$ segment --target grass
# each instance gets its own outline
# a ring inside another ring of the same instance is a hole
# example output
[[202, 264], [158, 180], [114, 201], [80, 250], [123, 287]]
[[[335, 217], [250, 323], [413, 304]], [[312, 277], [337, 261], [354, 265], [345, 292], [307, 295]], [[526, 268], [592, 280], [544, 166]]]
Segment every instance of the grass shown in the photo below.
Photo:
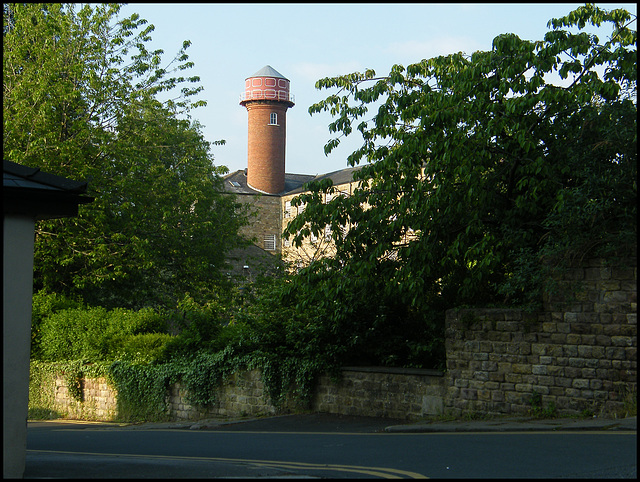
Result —
[[58, 412], [47, 408], [35, 407], [37, 408], [28, 408], [28, 419], [31, 420], [56, 420], [54, 419], [64, 418], [64, 414]]

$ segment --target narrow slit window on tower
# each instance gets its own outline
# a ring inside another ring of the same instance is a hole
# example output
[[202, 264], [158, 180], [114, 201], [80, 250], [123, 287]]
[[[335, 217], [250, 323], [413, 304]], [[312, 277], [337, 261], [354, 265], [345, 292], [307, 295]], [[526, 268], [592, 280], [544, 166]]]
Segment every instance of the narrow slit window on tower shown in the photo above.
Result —
[[270, 114], [270, 120], [269, 125], [277, 125], [277, 113], [274, 112]]

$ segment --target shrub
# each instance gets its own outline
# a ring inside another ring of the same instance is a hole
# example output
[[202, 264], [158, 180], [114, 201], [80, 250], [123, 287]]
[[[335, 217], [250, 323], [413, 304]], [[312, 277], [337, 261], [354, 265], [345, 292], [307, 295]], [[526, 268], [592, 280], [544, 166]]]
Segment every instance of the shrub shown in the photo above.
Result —
[[159, 314], [150, 308], [144, 308], [138, 311], [129, 310], [121, 308], [117, 308], [109, 311], [109, 328], [112, 333], [121, 333], [134, 335], [144, 333], [161, 333], [166, 332], [167, 328], [166, 320]]
[[[52, 314], [41, 322], [40, 356], [43, 360], [56, 361], [84, 359], [90, 361], [114, 360], [118, 356], [128, 351], [127, 346], [140, 358], [148, 361], [155, 360], [162, 352], [164, 345], [170, 340], [169, 336], [144, 337], [136, 338], [137, 335], [154, 333], [159, 334], [166, 330], [165, 320], [151, 309], [143, 309], [139, 311], [116, 309], [109, 311], [101, 307], [92, 307], [88, 308], [75, 308], [62, 310]], [[144, 350], [151, 350], [147, 354]]]
[[225, 322], [225, 310], [217, 303], [198, 304], [187, 294], [184, 299], [179, 303], [176, 310], [165, 314], [169, 324], [177, 336], [169, 342], [165, 354], [165, 359], [188, 356], [196, 351], [201, 350], [211, 351], [217, 349], [224, 348], [217, 342]]
[[42, 321], [53, 314], [63, 310], [80, 308], [84, 305], [81, 300], [68, 298], [63, 295], [54, 293], [48, 293], [44, 290], [40, 290], [33, 295], [32, 304], [31, 350], [32, 358], [38, 359], [41, 355], [40, 349], [41, 347], [41, 329]]
[[115, 359], [126, 361], [136, 364], [153, 364], [165, 358], [165, 354], [168, 344], [172, 342], [175, 337], [169, 334], [163, 333], [141, 333], [139, 334], [122, 336], [114, 338], [112, 343], [114, 347]]
[[41, 328], [41, 351], [43, 359], [49, 361], [75, 360], [79, 359], [100, 360], [106, 355], [105, 334], [108, 328], [107, 312], [103, 307], [81, 309], [68, 309], [55, 313], [43, 320]]

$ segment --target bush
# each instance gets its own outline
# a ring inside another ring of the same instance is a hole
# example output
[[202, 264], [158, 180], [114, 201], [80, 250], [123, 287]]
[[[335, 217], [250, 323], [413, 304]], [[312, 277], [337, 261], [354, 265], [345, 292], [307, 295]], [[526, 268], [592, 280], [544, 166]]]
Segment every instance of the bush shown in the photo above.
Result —
[[122, 336], [114, 338], [113, 343], [116, 360], [128, 361], [135, 364], [153, 364], [165, 358], [165, 354], [167, 347], [176, 337], [165, 333], [141, 333], [139, 334]]
[[40, 351], [41, 345], [41, 329], [42, 321], [53, 314], [63, 310], [81, 308], [84, 304], [80, 300], [68, 298], [63, 295], [54, 293], [48, 293], [44, 290], [40, 290], [34, 294], [32, 301], [32, 316], [31, 339], [31, 352], [32, 358], [38, 359], [41, 355]]
[[215, 302], [200, 305], [187, 295], [178, 305], [176, 310], [166, 313], [165, 316], [177, 336], [169, 342], [165, 354], [165, 359], [188, 356], [199, 350], [212, 351], [223, 348], [218, 341], [219, 337], [226, 322], [224, 308]]
[[78, 360], [78, 359], [99, 360], [103, 359], [106, 354], [105, 335], [108, 327], [107, 312], [103, 307], [80, 309], [69, 309], [60, 311], [43, 320], [41, 327], [41, 347], [40, 351], [44, 360], [49, 361]]
[[155, 360], [162, 352], [164, 345], [170, 340], [170, 336], [135, 337], [138, 335], [155, 333], [157, 335], [166, 331], [166, 321], [151, 309], [143, 309], [139, 311], [116, 309], [109, 311], [100, 307], [66, 309], [53, 313], [41, 322], [40, 346], [38, 352], [41, 359], [48, 361], [77, 360], [97, 361], [112, 360], [133, 348], [133, 356], [148, 361]]
[[167, 326], [165, 319], [151, 308], [144, 308], [138, 311], [128, 310], [120, 308], [116, 308], [109, 312], [109, 326], [114, 332], [132, 334], [132, 335], [144, 333], [157, 333], [166, 332]]

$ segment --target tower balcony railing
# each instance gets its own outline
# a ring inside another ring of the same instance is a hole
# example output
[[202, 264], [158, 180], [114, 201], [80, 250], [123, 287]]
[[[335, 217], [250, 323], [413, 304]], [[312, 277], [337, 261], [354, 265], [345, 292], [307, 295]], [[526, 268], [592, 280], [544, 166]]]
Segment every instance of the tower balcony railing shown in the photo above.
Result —
[[261, 89], [256, 89], [248, 92], [246, 91], [240, 94], [240, 102], [254, 100], [272, 100], [285, 101], [295, 103], [295, 96], [286, 91], [281, 90]]

